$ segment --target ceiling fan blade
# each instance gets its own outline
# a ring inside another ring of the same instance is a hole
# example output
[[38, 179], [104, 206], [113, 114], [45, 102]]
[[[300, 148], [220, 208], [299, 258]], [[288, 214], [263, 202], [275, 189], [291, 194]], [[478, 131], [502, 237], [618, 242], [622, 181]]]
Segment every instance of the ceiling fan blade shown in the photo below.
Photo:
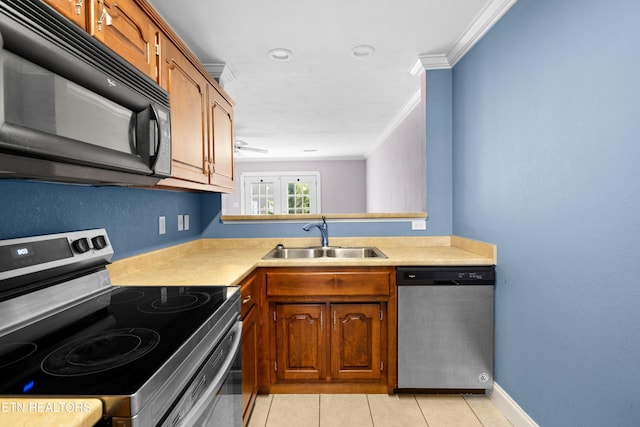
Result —
[[256, 148], [248, 146], [236, 146], [235, 148], [239, 150], [255, 152], [262, 153], [268, 153], [268, 150], [266, 149]]

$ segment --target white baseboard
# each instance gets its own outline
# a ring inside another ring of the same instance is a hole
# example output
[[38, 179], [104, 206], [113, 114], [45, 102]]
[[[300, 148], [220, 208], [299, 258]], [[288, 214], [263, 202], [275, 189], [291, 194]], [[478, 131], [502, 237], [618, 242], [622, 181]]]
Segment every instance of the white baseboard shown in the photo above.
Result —
[[505, 390], [501, 388], [498, 384], [494, 382], [493, 387], [487, 394], [490, 399], [505, 417], [512, 423], [514, 427], [539, 427], [537, 423], [507, 394]]

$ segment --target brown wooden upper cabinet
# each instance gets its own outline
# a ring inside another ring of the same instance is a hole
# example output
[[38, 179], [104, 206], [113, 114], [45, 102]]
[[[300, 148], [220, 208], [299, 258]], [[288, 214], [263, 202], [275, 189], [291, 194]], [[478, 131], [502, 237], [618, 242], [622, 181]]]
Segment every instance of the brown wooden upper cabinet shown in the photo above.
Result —
[[234, 188], [234, 170], [233, 121], [233, 112], [232, 107], [228, 101], [212, 86], [208, 85], [209, 103], [208, 114], [209, 136], [209, 140], [210, 184], [232, 191]]
[[88, 1], [78, 0], [42, 0], [46, 3], [80, 27], [85, 30], [87, 29], [87, 23], [88, 19], [87, 6]]
[[134, 0], [42, 0], [110, 48], [135, 67], [156, 81], [158, 77], [156, 68], [156, 39], [158, 31], [152, 20]]
[[[234, 168], [233, 155], [233, 110], [231, 105], [213, 85], [209, 83], [187, 57], [172, 43], [164, 42], [164, 51], [163, 87], [170, 93], [172, 122], [172, 148], [173, 152], [172, 177], [211, 187], [219, 191], [233, 191]], [[190, 185], [184, 182], [177, 182], [173, 179], [162, 181], [166, 185]], [[193, 189], [206, 189], [194, 185]]]
[[164, 47], [164, 53], [163, 86], [170, 94], [172, 134], [172, 177], [204, 184], [209, 184], [208, 167], [207, 102], [207, 81], [177, 47], [171, 43], [165, 42]]
[[155, 53], [156, 37], [157, 30], [151, 19], [138, 5], [134, 0], [89, 0], [92, 5], [90, 9], [89, 33], [102, 42], [148, 76], [157, 81]]
[[230, 192], [234, 190], [233, 102], [216, 83], [203, 66], [146, 0], [42, 0], [118, 54], [128, 62], [151, 78], [170, 93], [172, 138], [172, 177], [161, 181], [159, 185], [196, 190]]

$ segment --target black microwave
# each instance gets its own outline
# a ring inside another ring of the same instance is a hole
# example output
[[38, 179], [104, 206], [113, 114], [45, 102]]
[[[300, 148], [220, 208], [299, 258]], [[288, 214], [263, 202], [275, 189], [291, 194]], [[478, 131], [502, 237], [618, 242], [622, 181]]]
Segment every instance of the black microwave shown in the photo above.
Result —
[[152, 185], [171, 174], [171, 144], [169, 94], [151, 79], [41, 1], [25, 0], [3, 0], [0, 4], [0, 177], [17, 177], [69, 182], [126, 185]]

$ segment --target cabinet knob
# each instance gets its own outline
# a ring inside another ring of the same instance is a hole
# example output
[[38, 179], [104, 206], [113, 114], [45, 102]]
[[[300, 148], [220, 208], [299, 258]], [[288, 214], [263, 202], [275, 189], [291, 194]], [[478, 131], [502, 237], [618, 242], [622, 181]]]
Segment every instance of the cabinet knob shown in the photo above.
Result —
[[246, 304], [252, 300], [252, 296], [250, 294], [248, 297], [242, 300], [242, 303], [243, 305]]

